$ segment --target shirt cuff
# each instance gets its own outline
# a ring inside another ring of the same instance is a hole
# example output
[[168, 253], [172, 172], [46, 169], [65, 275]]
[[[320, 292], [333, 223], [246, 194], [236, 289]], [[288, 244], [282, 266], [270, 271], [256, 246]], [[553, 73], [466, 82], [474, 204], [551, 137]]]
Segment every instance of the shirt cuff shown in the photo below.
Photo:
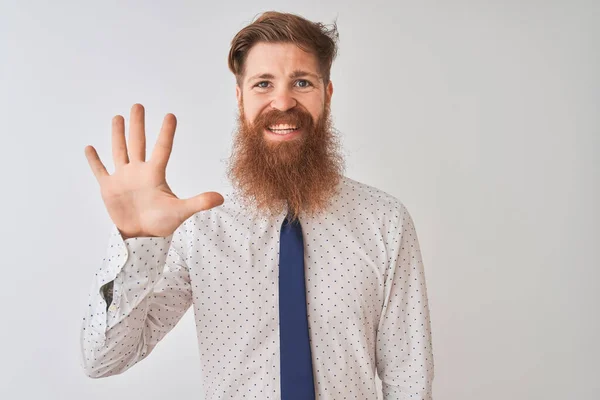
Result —
[[[163, 237], [137, 237], [124, 239], [114, 223], [110, 231], [109, 239], [104, 258], [96, 275], [91, 294], [90, 305], [93, 309], [92, 314], [95, 320], [93, 326], [102, 337], [107, 329], [126, 317], [136, 304], [131, 303], [129, 299], [123, 299], [122, 295], [126, 278], [120, 279], [119, 274], [128, 270], [134, 279], [144, 275], [144, 281], [156, 281], [161, 267], [165, 264], [169, 247], [172, 240], [173, 234]], [[101, 292], [102, 286], [114, 280], [113, 287], [113, 297], [111, 305], [107, 308], [107, 304]], [[152, 259], [154, 263], [140, 262], [141, 265], [136, 264], [136, 259], [131, 256], [135, 254], [142, 254], [143, 251], [145, 260]]]

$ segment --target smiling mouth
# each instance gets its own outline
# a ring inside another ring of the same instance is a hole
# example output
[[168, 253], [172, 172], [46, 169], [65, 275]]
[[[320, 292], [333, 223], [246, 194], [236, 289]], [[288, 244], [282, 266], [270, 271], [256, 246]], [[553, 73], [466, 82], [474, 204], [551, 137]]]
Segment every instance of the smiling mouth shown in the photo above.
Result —
[[299, 126], [295, 126], [286, 124], [280, 124], [276, 125], [273, 125], [269, 127], [267, 127], [267, 130], [275, 134], [282, 135], [288, 134], [295, 131], [299, 130], [300, 128]]
[[299, 129], [295, 128], [297, 129], [278, 129], [276, 130], [268, 128], [269, 131], [275, 134], [282, 135], [284, 135], [295, 131]]

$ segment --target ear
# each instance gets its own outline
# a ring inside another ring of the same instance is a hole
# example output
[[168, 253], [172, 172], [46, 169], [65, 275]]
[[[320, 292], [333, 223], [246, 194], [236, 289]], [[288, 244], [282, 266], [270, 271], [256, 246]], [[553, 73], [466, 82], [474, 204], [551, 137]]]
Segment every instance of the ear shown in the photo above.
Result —
[[331, 97], [333, 93], [333, 85], [331, 80], [330, 80], [327, 86], [326, 91], [327, 96], [329, 101], [331, 100]]
[[242, 92], [239, 86], [239, 85], [236, 84], [236, 97], [238, 106], [238, 110], [241, 106]]

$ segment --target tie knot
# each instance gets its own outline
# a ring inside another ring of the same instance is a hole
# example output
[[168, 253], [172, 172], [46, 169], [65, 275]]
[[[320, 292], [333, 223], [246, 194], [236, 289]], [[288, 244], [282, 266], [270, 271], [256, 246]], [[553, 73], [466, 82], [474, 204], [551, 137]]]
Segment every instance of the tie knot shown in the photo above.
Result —
[[291, 213], [288, 213], [285, 218], [284, 223], [285, 224], [299, 225], [300, 223], [299, 218], [293, 219], [293, 217]]

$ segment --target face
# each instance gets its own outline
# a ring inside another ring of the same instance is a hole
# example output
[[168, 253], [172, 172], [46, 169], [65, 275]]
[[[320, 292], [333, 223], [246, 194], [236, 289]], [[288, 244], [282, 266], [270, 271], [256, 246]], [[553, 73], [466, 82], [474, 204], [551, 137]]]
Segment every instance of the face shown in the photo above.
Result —
[[[319, 71], [319, 65], [316, 57], [312, 54], [304, 51], [292, 43], [256, 43], [248, 53], [245, 65], [245, 73], [242, 79], [241, 87], [236, 85], [236, 95], [239, 106], [248, 123], [252, 124], [258, 117], [272, 110], [277, 110], [284, 112], [295, 109], [310, 114], [313, 121], [317, 121], [323, 114], [325, 104], [330, 102], [333, 91], [333, 86], [331, 81], [325, 86]], [[307, 134], [306, 127], [298, 127], [287, 124], [271, 125], [274, 131], [266, 127], [263, 132], [265, 139], [271, 142], [293, 140]], [[300, 128], [292, 131], [293, 128]]]
[[334, 86], [330, 83], [325, 86], [319, 74], [319, 66], [315, 56], [290, 43], [257, 43], [249, 51], [245, 65], [245, 73], [236, 89], [239, 113], [238, 126], [228, 170], [228, 176], [241, 195], [240, 199], [251, 209], [268, 216], [276, 215], [287, 205], [288, 212], [294, 220], [302, 211], [311, 216], [325, 209], [335, 189], [344, 167], [344, 161], [338, 150], [339, 144], [331, 125], [330, 112], [330, 101]]

